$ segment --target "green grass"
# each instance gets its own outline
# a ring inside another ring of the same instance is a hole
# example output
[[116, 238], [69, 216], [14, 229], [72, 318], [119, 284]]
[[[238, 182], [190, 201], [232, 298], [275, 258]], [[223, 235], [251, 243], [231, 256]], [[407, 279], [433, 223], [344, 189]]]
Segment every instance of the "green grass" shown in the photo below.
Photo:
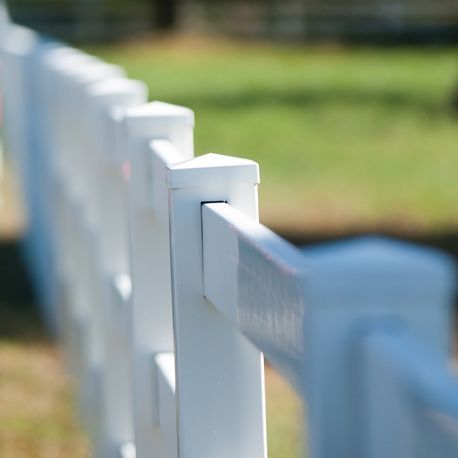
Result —
[[0, 173], [0, 426], [0, 458], [85, 458], [89, 456], [88, 444], [77, 423], [77, 414], [71, 386], [55, 343], [47, 336], [40, 320], [36, 304], [19, 255], [20, 251], [18, 238], [23, 231], [24, 217], [20, 202], [18, 190], [11, 169], [7, 167], [4, 174]]
[[1, 338], [0, 343], [0, 420], [2, 426], [0, 433], [0, 456], [12, 458], [56, 458], [60, 457], [83, 458], [89, 456], [87, 443], [76, 424], [74, 404], [68, 381], [54, 347], [50, 341], [35, 342], [13, 341]]
[[300, 452], [303, 448], [302, 446], [304, 435], [303, 433], [305, 428], [302, 421], [302, 404], [299, 398], [283, 378], [278, 375], [270, 366], [266, 365], [265, 377], [266, 381], [266, 409], [268, 453], [269, 458], [295, 458], [301, 456]]
[[[0, 425], [0, 457], [11, 458], [87, 458], [89, 454], [89, 446], [76, 421], [77, 413], [70, 383], [63, 366], [61, 358], [55, 344], [45, 333], [38, 315], [29, 284], [26, 280], [23, 266], [19, 261], [19, 248], [17, 242], [0, 237]], [[0, 234], [2, 234], [2, 224], [0, 224]], [[0, 193], [3, 184], [0, 180]]]
[[458, 223], [456, 204], [458, 197], [458, 116], [452, 110], [452, 95], [458, 87], [458, 60], [454, 49], [352, 49], [274, 46], [203, 40], [185, 37], [180, 39], [137, 42], [120, 46], [100, 47], [91, 50], [102, 57], [127, 68], [130, 77], [145, 81], [150, 89], [150, 97], [188, 106], [196, 112], [196, 153], [216, 152], [255, 159], [260, 164], [262, 181], [260, 190], [261, 212], [264, 221], [277, 227], [332, 230], [352, 226], [385, 226], [434, 229]]

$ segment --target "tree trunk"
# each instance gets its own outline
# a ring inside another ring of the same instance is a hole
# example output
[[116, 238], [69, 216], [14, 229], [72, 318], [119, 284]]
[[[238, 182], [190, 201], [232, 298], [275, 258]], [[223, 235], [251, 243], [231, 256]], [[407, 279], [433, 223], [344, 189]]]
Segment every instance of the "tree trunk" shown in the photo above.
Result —
[[178, 9], [178, 0], [154, 0], [154, 14], [153, 23], [155, 28], [159, 30], [170, 30], [174, 29], [177, 25]]

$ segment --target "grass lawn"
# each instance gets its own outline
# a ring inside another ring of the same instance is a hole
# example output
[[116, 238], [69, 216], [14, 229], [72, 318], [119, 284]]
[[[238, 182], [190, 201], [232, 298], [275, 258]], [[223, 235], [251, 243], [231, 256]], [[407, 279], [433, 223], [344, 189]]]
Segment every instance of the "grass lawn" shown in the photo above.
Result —
[[0, 456], [12, 458], [81, 458], [89, 456], [87, 443], [76, 423], [73, 398], [68, 379], [63, 369], [54, 344], [48, 340], [26, 342], [22, 339], [12, 341], [2, 338], [0, 342], [0, 421], [2, 426], [0, 433]]
[[255, 159], [261, 166], [260, 208], [263, 221], [277, 228], [332, 231], [353, 227], [404, 227], [422, 230], [436, 230], [458, 224], [456, 205], [458, 198], [458, 113], [452, 110], [452, 94], [458, 87], [458, 58], [454, 49], [389, 49], [273, 46], [184, 37], [92, 48], [91, 52], [127, 68], [130, 77], [145, 81], [149, 85], [151, 98], [186, 105], [196, 112], [196, 153], [215, 152]]
[[19, 248], [17, 239], [24, 222], [18, 199], [18, 193], [11, 174], [8, 170], [4, 175], [0, 173], [0, 426], [0, 458], [87, 458], [89, 454], [87, 441], [82, 434], [77, 422], [77, 415], [71, 385], [55, 343], [45, 333], [39, 317], [36, 305], [19, 256]]

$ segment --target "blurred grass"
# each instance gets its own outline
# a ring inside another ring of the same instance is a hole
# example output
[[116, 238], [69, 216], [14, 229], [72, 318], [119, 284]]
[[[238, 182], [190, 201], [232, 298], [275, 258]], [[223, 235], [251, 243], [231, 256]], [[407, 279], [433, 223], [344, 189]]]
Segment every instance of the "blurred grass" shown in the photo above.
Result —
[[86, 442], [75, 422], [75, 413], [68, 381], [56, 352], [54, 345], [50, 341], [36, 342], [11, 341], [0, 339], [0, 422], [2, 426], [0, 432], [0, 456], [7, 458], [59, 458], [63, 457], [82, 458], [88, 456], [88, 450]]
[[22, 231], [24, 220], [18, 196], [18, 190], [15, 185], [11, 171], [7, 168], [4, 174], [0, 174], [0, 425], [0, 458], [59, 458], [63, 457], [82, 458], [89, 456], [88, 445], [77, 423], [72, 388], [55, 344], [45, 332], [34, 299], [33, 293], [20, 258], [20, 250], [18, 239]]
[[260, 208], [263, 221], [278, 228], [299, 228], [303, 230], [329, 230], [359, 226], [387, 226], [435, 230], [458, 223], [456, 208], [458, 193], [457, 115], [452, 108], [453, 95], [458, 85], [458, 60], [454, 49], [391, 49], [275, 46], [183, 37], [135, 42], [120, 45], [91, 48], [91, 52], [127, 68], [130, 77], [145, 81], [149, 85], [151, 98], [190, 106], [196, 113], [196, 153], [216, 152], [255, 159], [261, 166]]
[[304, 427], [303, 427], [301, 402], [298, 396], [281, 376], [268, 365], [266, 364], [265, 376], [266, 382], [267, 438], [268, 444], [268, 454], [269, 458], [294, 458], [299, 457], [302, 449], [302, 442], [304, 434]]

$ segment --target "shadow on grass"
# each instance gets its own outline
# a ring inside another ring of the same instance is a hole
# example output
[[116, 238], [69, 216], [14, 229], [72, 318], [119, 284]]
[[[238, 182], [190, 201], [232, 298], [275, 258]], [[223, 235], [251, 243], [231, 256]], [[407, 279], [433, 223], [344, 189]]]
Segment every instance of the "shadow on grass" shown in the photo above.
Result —
[[39, 314], [33, 289], [27, 274], [20, 252], [20, 242], [16, 240], [0, 240], [0, 340], [43, 341], [48, 339], [42, 322]]
[[[0, 339], [30, 341], [44, 341], [49, 339], [42, 321], [40, 317], [35, 295], [22, 258], [20, 242], [16, 240], [0, 240]], [[387, 230], [375, 233], [378, 235], [387, 236], [436, 248], [448, 253], [458, 262], [458, 230], [453, 230], [434, 233], [413, 233]], [[345, 238], [371, 234], [376, 232], [365, 230], [351, 230], [337, 234], [321, 232], [314, 233], [299, 231], [297, 232], [274, 228], [280, 235], [296, 245], [301, 246], [340, 240]], [[455, 308], [458, 310], [458, 294]]]
[[333, 105], [355, 106], [370, 105], [393, 110], [404, 109], [418, 111], [426, 114], [451, 116], [455, 113], [454, 108], [453, 94], [444, 93], [442, 99], [417, 92], [409, 92], [402, 88], [380, 88], [330, 87], [326, 84], [324, 87], [276, 88], [255, 89], [251, 88], [237, 88], [227, 93], [219, 93], [206, 92], [195, 97], [191, 96], [181, 97], [179, 102], [188, 106], [226, 110], [265, 107], [284, 105], [293, 108], [302, 108]]
[[438, 249], [451, 255], [458, 263], [458, 228], [447, 231], [435, 232], [411, 232], [407, 230], [395, 230], [385, 229], [387, 230], [357, 229], [344, 231], [337, 233], [290, 231], [286, 229], [280, 228], [275, 230], [283, 237], [295, 245], [300, 246], [305, 246], [314, 244], [340, 240], [351, 237], [373, 235], [390, 237]]

